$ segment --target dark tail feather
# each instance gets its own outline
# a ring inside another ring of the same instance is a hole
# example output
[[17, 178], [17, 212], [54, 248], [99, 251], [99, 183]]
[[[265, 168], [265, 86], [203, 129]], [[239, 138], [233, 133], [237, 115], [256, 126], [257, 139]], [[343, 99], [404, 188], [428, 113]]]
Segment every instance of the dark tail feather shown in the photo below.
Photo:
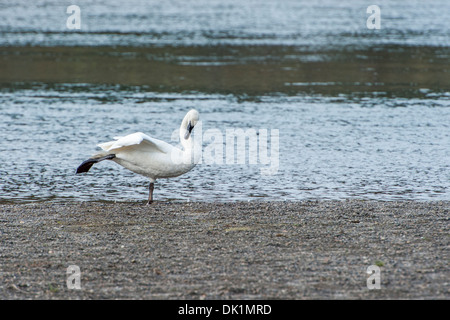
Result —
[[109, 154], [105, 156], [98, 158], [91, 158], [85, 161], [78, 167], [76, 172], [77, 174], [80, 173], [88, 172], [93, 165], [94, 164], [104, 160], [111, 160], [115, 158], [116, 157], [115, 154]]

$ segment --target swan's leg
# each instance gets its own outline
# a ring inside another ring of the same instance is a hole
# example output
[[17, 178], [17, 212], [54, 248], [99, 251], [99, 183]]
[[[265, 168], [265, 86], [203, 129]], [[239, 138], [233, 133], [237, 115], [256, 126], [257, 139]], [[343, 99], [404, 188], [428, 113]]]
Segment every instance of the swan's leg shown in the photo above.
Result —
[[76, 172], [77, 174], [80, 173], [88, 172], [89, 170], [92, 166], [94, 164], [104, 160], [111, 160], [115, 158], [116, 157], [115, 154], [109, 154], [107, 155], [102, 157], [96, 158], [91, 158], [85, 161], [78, 167]]
[[150, 205], [153, 201], [153, 197], [154, 183], [152, 182], [150, 182], [149, 189], [149, 196], [148, 200], [147, 205]]

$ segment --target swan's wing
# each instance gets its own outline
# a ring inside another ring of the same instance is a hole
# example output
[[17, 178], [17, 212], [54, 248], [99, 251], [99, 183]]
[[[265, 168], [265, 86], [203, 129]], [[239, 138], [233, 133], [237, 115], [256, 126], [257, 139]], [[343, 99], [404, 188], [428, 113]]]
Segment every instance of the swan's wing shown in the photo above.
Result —
[[122, 148], [129, 147], [142, 149], [142, 151], [151, 152], [156, 152], [167, 153], [170, 151], [171, 145], [168, 144], [160, 140], [152, 138], [145, 134], [141, 132], [137, 132], [123, 137], [114, 137], [118, 140], [104, 143], [97, 145], [101, 148], [106, 151], [117, 151]]

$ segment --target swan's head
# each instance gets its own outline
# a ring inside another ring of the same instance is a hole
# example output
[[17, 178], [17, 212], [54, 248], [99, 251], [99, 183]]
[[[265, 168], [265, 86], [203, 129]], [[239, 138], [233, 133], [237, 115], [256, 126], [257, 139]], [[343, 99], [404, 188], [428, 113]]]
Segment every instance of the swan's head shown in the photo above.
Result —
[[183, 125], [185, 129], [184, 139], [189, 139], [191, 133], [196, 124], [198, 123], [199, 119], [199, 114], [195, 109], [191, 109], [186, 115], [183, 120]]

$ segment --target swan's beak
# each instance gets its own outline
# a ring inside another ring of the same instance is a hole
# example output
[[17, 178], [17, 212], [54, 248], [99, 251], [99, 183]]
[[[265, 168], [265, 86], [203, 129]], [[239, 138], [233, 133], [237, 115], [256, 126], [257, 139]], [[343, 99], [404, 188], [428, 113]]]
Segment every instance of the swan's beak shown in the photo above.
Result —
[[189, 121], [188, 125], [187, 130], [184, 137], [187, 140], [188, 139], [191, 132], [193, 130], [194, 126], [193, 127], [190, 121]]

